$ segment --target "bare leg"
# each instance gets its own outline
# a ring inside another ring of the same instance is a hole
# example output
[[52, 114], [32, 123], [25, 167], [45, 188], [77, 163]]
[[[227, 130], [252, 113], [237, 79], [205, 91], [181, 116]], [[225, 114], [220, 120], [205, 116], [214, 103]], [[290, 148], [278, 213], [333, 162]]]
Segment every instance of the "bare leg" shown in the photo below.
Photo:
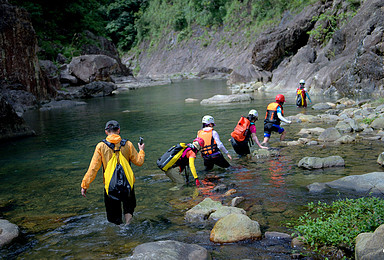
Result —
[[280, 141], [283, 141], [284, 140], [286, 135], [286, 131], [284, 130], [285, 131], [281, 134], [280, 139]]
[[130, 223], [132, 219], [132, 214], [128, 213], [123, 216], [125, 216], [126, 224], [126, 225], [130, 224]]
[[271, 137], [264, 137], [264, 139], [262, 143], [263, 144], [267, 144], [270, 138]]

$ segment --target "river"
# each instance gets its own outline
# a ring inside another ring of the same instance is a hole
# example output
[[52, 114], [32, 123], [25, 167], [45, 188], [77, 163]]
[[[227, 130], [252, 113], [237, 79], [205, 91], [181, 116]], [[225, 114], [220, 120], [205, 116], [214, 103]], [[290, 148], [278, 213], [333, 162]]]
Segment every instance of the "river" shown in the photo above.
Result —
[[[171, 146], [179, 142], [191, 142], [201, 126], [201, 118], [208, 113], [215, 118], [216, 127], [221, 139], [233, 157], [232, 168], [225, 170], [217, 167], [207, 176], [202, 173], [203, 163], [201, 157], [197, 158], [196, 165], [200, 179], [214, 186], [222, 183], [235, 188], [237, 192], [234, 196], [243, 196], [246, 200], [238, 206], [245, 209], [250, 218], [260, 223], [262, 232], [270, 231], [291, 232], [285, 225], [305, 212], [306, 203], [319, 200], [328, 202], [340, 198], [361, 196], [330, 191], [322, 194], [310, 194], [306, 188], [309, 183], [330, 181], [352, 174], [360, 174], [383, 170], [375, 161], [383, 146], [378, 142], [366, 141], [354, 145], [330, 146], [285, 147], [278, 144], [279, 134], [272, 133], [271, 146], [281, 151], [279, 157], [262, 160], [238, 159], [228, 141], [230, 134], [241, 115], [246, 115], [250, 109], [258, 109], [261, 120], [268, 104], [274, 100], [275, 93], [256, 94], [252, 103], [211, 106], [202, 106], [198, 103], [185, 103], [185, 98], [205, 99], [214, 95], [231, 93], [223, 80], [188, 80], [166, 85], [132, 90], [108, 97], [88, 99], [86, 105], [48, 111], [28, 111], [24, 117], [38, 135], [1, 144], [0, 155], [0, 217], [18, 225], [22, 231], [20, 237], [0, 251], [0, 259], [115, 259], [131, 255], [135, 246], [146, 242], [171, 239], [183, 242], [198, 244], [208, 249], [214, 259], [290, 259], [292, 252], [289, 243], [264, 240], [218, 245], [209, 241], [209, 229], [185, 223], [184, 218], [185, 212], [207, 196], [228, 203], [230, 198], [224, 198], [208, 189], [198, 189], [193, 185], [176, 188], [156, 165], [156, 160]], [[89, 164], [96, 144], [105, 138], [104, 129], [105, 122], [112, 119], [119, 121], [121, 126], [121, 135], [133, 142], [136, 148], [139, 136], [144, 137], [146, 157], [143, 167], [132, 166], [137, 180], [135, 186], [137, 205], [132, 224], [125, 227], [116, 226], [107, 222], [104, 208], [102, 175], [100, 171], [88, 191], [86, 199], [80, 195], [80, 184]], [[341, 155], [347, 163], [345, 167], [311, 171], [298, 168], [296, 163], [305, 156], [323, 156]], [[287, 140], [297, 140], [300, 128], [329, 127], [323, 123], [312, 124], [295, 122], [287, 127]], [[315, 115], [320, 112], [309, 109], [297, 109], [294, 104], [294, 93], [286, 95], [287, 101], [284, 107], [286, 117], [302, 112]], [[263, 119], [256, 123], [258, 140], [263, 138]], [[321, 97], [312, 97], [314, 103], [335, 100]]]

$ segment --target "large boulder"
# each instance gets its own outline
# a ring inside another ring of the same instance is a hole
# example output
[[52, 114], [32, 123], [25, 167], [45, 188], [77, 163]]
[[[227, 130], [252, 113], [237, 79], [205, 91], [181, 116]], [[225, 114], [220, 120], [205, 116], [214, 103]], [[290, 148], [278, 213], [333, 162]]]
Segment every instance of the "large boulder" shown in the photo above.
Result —
[[181, 242], [170, 240], [164, 240], [166, 241], [161, 241], [145, 243], [138, 246], [134, 249], [132, 256], [125, 258], [121, 258], [127, 260], [131, 260], [135, 259], [140, 260], [148, 259], [155, 260], [177, 260], [181, 259], [192, 260], [207, 260], [211, 259], [208, 251], [204, 247], [194, 244], [189, 244]]
[[210, 238], [211, 241], [217, 243], [229, 243], [236, 242], [248, 239], [257, 239], [261, 238], [261, 234], [259, 222], [251, 220], [248, 216], [241, 214], [231, 214], [224, 217], [217, 221], [214, 227], [211, 231]]
[[356, 237], [355, 242], [355, 259], [360, 260], [364, 259], [369, 260], [383, 259], [383, 255], [384, 233], [384, 224], [378, 227], [373, 233], [361, 233]]
[[111, 81], [111, 75], [121, 72], [119, 66], [116, 60], [108, 56], [104, 55], [84, 55], [82, 56], [74, 57], [70, 63], [68, 69], [69, 73], [74, 76], [80, 80], [84, 83], [89, 83], [95, 81]]
[[203, 99], [200, 103], [202, 105], [213, 105], [229, 103], [235, 103], [250, 102], [254, 99], [251, 95], [247, 94], [241, 94], [237, 95], [216, 95], [212, 97], [207, 99]]
[[4, 141], [13, 138], [23, 137], [28, 136], [35, 135], [35, 132], [28, 126], [23, 118], [19, 116], [13, 108], [4, 98], [0, 96], [0, 141]]
[[204, 222], [208, 218], [211, 213], [215, 212], [218, 208], [222, 207], [222, 206], [221, 202], [217, 201], [213, 201], [212, 199], [208, 198], [206, 198], [200, 203], [192, 208], [186, 212], [185, 219], [187, 222], [194, 223]]
[[85, 85], [84, 87], [79, 90], [79, 92], [82, 98], [87, 98], [101, 96], [105, 96], [112, 95], [113, 91], [117, 89], [117, 87], [114, 83], [101, 81], [96, 81]]
[[377, 163], [381, 165], [382, 166], [384, 166], [384, 152], [383, 152], [379, 154], [377, 161]]
[[332, 127], [331, 128], [327, 128], [324, 132], [322, 132], [318, 138], [319, 141], [327, 142], [331, 142], [335, 141], [341, 137], [341, 135], [339, 131], [336, 128]]
[[370, 126], [374, 129], [384, 129], [384, 117], [380, 117], [378, 118], [377, 118], [372, 122]]
[[300, 160], [298, 164], [298, 167], [300, 167], [308, 169], [316, 169], [332, 167], [336, 167], [345, 166], [345, 163], [342, 157], [338, 156], [331, 156], [323, 158], [315, 157], [305, 157]]
[[14, 238], [18, 237], [19, 233], [19, 229], [18, 226], [6, 220], [2, 219], [0, 219], [0, 248], [5, 245], [10, 243]]
[[243, 209], [235, 207], [223, 206], [219, 208], [209, 216], [209, 220], [213, 222], [215, 222], [224, 217], [230, 214], [242, 214], [246, 215], [246, 211]]
[[337, 180], [329, 182], [323, 183], [314, 183], [307, 186], [310, 192], [322, 192], [329, 188], [340, 190], [348, 190], [366, 194], [370, 193], [375, 194], [382, 195], [384, 192], [384, 172], [372, 172], [367, 174], [359, 175], [355, 175], [347, 176]]

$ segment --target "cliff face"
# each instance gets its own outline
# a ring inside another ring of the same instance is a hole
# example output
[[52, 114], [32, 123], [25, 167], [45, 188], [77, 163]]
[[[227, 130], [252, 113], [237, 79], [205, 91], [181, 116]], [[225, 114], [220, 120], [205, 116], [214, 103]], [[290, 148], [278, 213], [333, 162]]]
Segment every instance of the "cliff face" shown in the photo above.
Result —
[[55, 94], [55, 88], [51, 87], [45, 76], [41, 70], [38, 62], [37, 53], [37, 39], [28, 14], [25, 10], [11, 5], [5, 0], [0, 0], [0, 44], [1, 48], [0, 57], [0, 77], [2, 86], [7, 85], [7, 88], [16, 88], [19, 90], [24, 90], [33, 94], [39, 99], [44, 99]]
[[143, 43], [142, 52], [138, 58], [141, 70], [138, 76], [148, 76], [156, 78], [172, 74], [179, 74], [197, 73], [214, 68], [231, 72], [228, 83], [235, 83], [251, 81], [263, 81], [269, 90], [289, 90], [296, 89], [300, 79], [304, 78], [313, 93], [338, 93], [347, 95], [364, 94], [370, 94], [379, 95], [384, 94], [384, 66], [383, 62], [384, 44], [384, 2], [380, 0], [363, 1], [356, 15], [336, 32], [326, 46], [319, 45], [313, 37], [307, 33], [320, 24], [312, 19], [326, 12], [337, 17], [346, 7], [344, 1], [338, 0], [331, 1], [321, 1], [304, 9], [296, 17], [286, 13], [279, 25], [255, 36], [249, 40], [241, 30], [235, 33], [222, 31], [208, 34], [198, 29], [194, 31], [193, 40], [186, 42], [177, 43], [177, 36], [172, 34], [161, 42], [156, 50], [148, 51], [149, 46]]

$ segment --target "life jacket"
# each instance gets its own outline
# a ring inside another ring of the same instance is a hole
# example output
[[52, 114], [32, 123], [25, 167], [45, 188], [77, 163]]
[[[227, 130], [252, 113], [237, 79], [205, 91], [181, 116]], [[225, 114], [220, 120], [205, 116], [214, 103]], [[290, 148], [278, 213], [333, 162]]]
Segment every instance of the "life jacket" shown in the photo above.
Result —
[[298, 88], [297, 90], [296, 105], [300, 107], [306, 107], [306, 91], [303, 89]]
[[135, 180], [133, 172], [127, 159], [122, 155], [121, 151], [121, 147], [125, 145], [127, 141], [126, 139], [122, 139], [118, 148], [116, 149], [116, 145], [107, 141], [104, 139], [103, 141], [107, 146], [113, 150], [113, 154], [111, 158], [108, 162], [104, 172], [105, 184], [105, 189], [108, 196], [113, 199], [117, 200], [121, 200], [129, 196], [134, 184]]
[[249, 138], [249, 128], [251, 124], [250, 120], [242, 116], [241, 117], [236, 126], [231, 134], [231, 135], [236, 141], [240, 142], [244, 141], [248, 136]]
[[188, 162], [186, 162], [186, 153], [187, 151], [193, 149], [197, 149], [191, 144], [180, 143], [173, 146], [166, 151], [157, 161], [157, 165], [161, 170], [166, 171], [170, 168], [174, 167], [179, 166], [183, 169], [184, 169]]
[[204, 141], [204, 147], [202, 147], [201, 152], [203, 156], [205, 155], [209, 155], [215, 153], [219, 151], [218, 147], [215, 140], [214, 140], [212, 131], [214, 130], [212, 129], [208, 130], [210, 131], [199, 130], [198, 133], [198, 137], [201, 137]]
[[273, 102], [268, 105], [266, 114], [265, 118], [264, 123], [270, 123], [278, 125], [280, 125], [280, 120], [278, 117], [277, 112], [277, 108], [280, 107], [282, 115], [284, 115], [283, 107], [279, 104], [277, 102]]

